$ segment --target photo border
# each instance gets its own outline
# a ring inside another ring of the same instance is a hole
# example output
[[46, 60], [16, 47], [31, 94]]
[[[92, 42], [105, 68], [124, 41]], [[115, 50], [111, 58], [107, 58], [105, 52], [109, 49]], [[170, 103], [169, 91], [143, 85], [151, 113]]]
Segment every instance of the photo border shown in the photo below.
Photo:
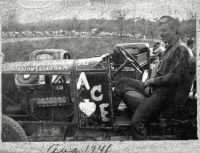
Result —
[[[79, 153], [92, 153], [92, 150], [86, 150], [88, 146], [101, 146], [103, 145], [110, 146], [107, 152], [112, 153], [110, 152], [117, 153], [122, 153], [127, 152], [125, 153], [148, 152], [164, 152], [175, 153], [173, 152], [181, 153], [196, 152], [200, 152], [200, 139], [196, 140], [169, 140], [149, 141], [86, 141], [66, 142], [68, 141], [62, 142], [16, 142], [14, 143], [2, 142], [0, 137], [0, 152], [11, 153], [22, 153], [26, 152], [35, 153], [48, 153], [48, 149], [53, 145], [58, 144], [62, 148], [63, 148], [66, 153], [70, 152]], [[197, 11], [200, 7], [199, 3], [195, 3], [197, 4], [196, 9], [196, 23], [196, 42], [197, 52], [196, 57], [197, 83], [197, 89], [200, 89], [200, 12]], [[197, 106], [197, 133], [199, 139], [200, 133], [200, 106], [199, 102], [200, 90], [197, 90], [197, 99], [198, 97]], [[2, 87], [0, 86], [0, 123], [2, 123], [2, 97], [1, 95], [2, 91]], [[2, 49], [1, 42], [2, 42], [1, 35], [1, 25], [0, 27], [0, 55], [1, 55], [1, 47]], [[2, 63], [3, 56], [0, 57], [0, 63]], [[1, 124], [0, 125], [0, 136], [2, 131]], [[0, 74], [0, 85], [2, 80]], [[1, 24], [1, 18], [0, 23]], [[65, 152], [60, 152], [63, 153]]]

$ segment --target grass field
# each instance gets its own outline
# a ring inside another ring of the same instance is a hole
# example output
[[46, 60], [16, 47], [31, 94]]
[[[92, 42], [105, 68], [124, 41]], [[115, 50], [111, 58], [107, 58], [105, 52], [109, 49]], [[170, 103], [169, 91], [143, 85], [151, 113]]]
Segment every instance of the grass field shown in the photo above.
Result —
[[[37, 49], [44, 49], [49, 48], [64, 49], [69, 51], [73, 59], [74, 58], [79, 58], [92, 57], [96, 55], [101, 55], [105, 53], [112, 53], [113, 47], [118, 43], [122, 43], [127, 42], [125, 43], [132, 42], [140, 42], [143, 40], [133, 40], [126, 38], [127, 39], [112, 38], [114, 37], [104, 38], [98, 38], [92, 37], [94, 38], [60, 38], [62, 39], [55, 38], [40, 40], [29, 41], [27, 40], [22, 41], [6, 42], [2, 44], [2, 51], [5, 55], [5, 62], [16, 61], [24, 61], [29, 59], [29, 54], [33, 51]], [[150, 45], [152, 44], [152, 41], [149, 41]]]

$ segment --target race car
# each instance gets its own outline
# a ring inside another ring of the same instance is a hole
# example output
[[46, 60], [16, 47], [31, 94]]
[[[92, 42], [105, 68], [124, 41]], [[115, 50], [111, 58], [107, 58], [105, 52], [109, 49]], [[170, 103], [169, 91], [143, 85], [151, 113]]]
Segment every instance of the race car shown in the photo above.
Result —
[[[145, 81], [149, 76], [151, 72], [150, 65], [150, 58], [149, 54], [150, 50], [147, 44], [139, 43], [133, 43], [129, 44], [120, 44], [116, 45], [112, 54], [105, 54], [101, 56], [84, 59], [78, 59], [34, 60], [23, 62], [4, 63], [2, 66], [3, 80], [7, 77], [7, 81], [3, 81], [3, 130], [2, 141], [41, 141], [64, 140], [64, 141], [77, 140], [132, 140], [129, 129], [130, 125], [131, 117], [123, 100], [122, 100], [116, 112], [113, 108], [115, 97], [114, 89], [118, 80], [123, 77], [128, 77]], [[197, 139], [196, 128], [196, 98], [193, 96], [186, 99], [186, 103], [182, 106], [166, 112], [162, 112], [154, 121], [150, 122], [147, 126], [148, 135], [147, 139], [151, 140], [158, 139]], [[41, 84], [35, 83], [24, 83], [19, 86], [15, 81], [11, 81], [15, 75], [26, 75], [24, 74], [35, 75], [40, 75], [51, 78], [55, 75], [59, 76], [63, 78], [61, 82], [56, 82], [49, 80]], [[11, 89], [6, 85], [14, 83]], [[186, 134], [185, 129], [190, 129]], [[14, 93], [17, 96], [9, 96]]]

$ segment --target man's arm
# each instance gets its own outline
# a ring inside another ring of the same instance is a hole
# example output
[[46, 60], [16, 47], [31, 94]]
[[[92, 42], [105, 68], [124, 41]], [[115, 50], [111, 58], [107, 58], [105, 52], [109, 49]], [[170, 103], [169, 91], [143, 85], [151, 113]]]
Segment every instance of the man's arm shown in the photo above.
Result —
[[187, 73], [187, 71], [189, 67], [189, 61], [188, 63], [189, 55], [188, 50], [184, 47], [182, 46], [178, 46], [173, 57], [175, 61], [174, 66], [172, 70], [170, 70], [170, 72], [165, 75], [158, 77], [153, 78], [148, 80], [145, 84], [146, 86], [150, 85], [159, 86], [169, 86], [174, 85], [180, 82], [182, 78], [183, 80], [184, 78], [184, 73]]

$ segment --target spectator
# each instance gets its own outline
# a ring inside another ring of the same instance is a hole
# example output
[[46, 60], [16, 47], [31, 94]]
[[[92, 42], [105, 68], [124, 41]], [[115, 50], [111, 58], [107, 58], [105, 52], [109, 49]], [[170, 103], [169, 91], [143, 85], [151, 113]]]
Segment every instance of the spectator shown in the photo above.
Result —
[[156, 42], [153, 47], [153, 54], [159, 57], [160, 60], [161, 58], [164, 54], [165, 48], [164, 43], [160, 42]]

